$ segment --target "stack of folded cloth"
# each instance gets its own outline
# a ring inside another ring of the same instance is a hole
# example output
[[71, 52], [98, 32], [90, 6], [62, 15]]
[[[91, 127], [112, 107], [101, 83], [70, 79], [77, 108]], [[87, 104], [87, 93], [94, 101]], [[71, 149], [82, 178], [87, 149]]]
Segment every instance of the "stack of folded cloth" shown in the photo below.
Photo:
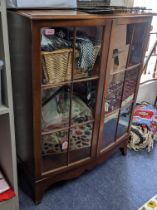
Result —
[[0, 202], [4, 201], [9, 200], [16, 196], [15, 193], [8, 184], [3, 175], [0, 170]]

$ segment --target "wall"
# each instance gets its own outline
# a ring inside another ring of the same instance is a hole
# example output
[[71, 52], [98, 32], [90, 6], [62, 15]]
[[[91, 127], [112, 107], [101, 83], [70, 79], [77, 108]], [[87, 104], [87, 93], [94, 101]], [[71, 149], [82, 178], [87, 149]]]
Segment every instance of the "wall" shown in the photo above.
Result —
[[111, 0], [110, 5], [113, 6], [123, 6], [132, 7], [134, 3], [134, 0], [117, 0], [119, 1], [115, 0]]
[[151, 81], [153, 82], [149, 82], [145, 84], [140, 85], [139, 91], [138, 93], [137, 102], [139, 102], [146, 101], [152, 104], [153, 106], [156, 96], [157, 98], [157, 81]]

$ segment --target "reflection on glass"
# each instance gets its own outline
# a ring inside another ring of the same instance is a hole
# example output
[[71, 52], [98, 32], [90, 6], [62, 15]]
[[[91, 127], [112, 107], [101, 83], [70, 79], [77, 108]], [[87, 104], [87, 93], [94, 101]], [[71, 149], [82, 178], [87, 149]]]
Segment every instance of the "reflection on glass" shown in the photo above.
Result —
[[74, 162], [85, 158], [90, 157], [91, 151], [92, 138], [93, 130], [93, 124], [89, 123], [81, 125], [81, 124], [76, 126], [72, 128], [71, 127], [70, 134], [70, 141], [69, 150], [69, 160], [70, 162]]
[[102, 149], [106, 147], [115, 141], [116, 133], [116, 131], [118, 119], [119, 110], [117, 111], [111, 115], [106, 120], [105, 118], [104, 124], [103, 135], [103, 139], [102, 146], [101, 144]]
[[[93, 26], [89, 27], [80, 27], [76, 28], [76, 35], [73, 27], [43, 27], [41, 30], [41, 58], [42, 80], [42, 84], [53, 84], [55, 85], [72, 79], [72, 68], [73, 70], [73, 79], [86, 78], [90, 76], [94, 76], [99, 74], [99, 70], [101, 47], [103, 31], [103, 27], [97, 26]], [[74, 54], [74, 70], [73, 67], [73, 52]], [[75, 44], [75, 54], [73, 50]]]
[[61, 87], [60, 87], [43, 91], [42, 94], [42, 131], [45, 132], [51, 131], [54, 129], [62, 127], [67, 126], [69, 125], [69, 121], [70, 105], [70, 87], [68, 86], [63, 86]]
[[130, 56], [129, 61], [129, 65], [132, 65], [139, 64], [141, 60], [142, 52], [143, 47], [145, 38], [145, 31], [146, 27], [145, 23], [136, 23], [138, 24], [134, 24], [132, 34], [133, 34], [133, 38], [132, 43]]
[[63, 166], [67, 164], [67, 159], [68, 141], [68, 131], [61, 131], [47, 135], [43, 135], [42, 138], [42, 150], [43, 166], [43, 170], [45, 171], [50, 170]]
[[132, 100], [133, 95], [135, 91], [137, 81], [139, 72], [139, 68], [135, 68], [135, 69], [127, 71], [126, 73], [125, 80], [123, 95], [123, 102], [124, 104], [126, 100], [127, 103], [127, 101]]
[[73, 35], [73, 28], [69, 27], [65, 28], [45, 27], [41, 29], [41, 59], [42, 79], [42, 83], [45, 84], [50, 83], [54, 85], [64, 82], [68, 80], [71, 80], [72, 72], [72, 67], [73, 47], [73, 41], [70, 39]]
[[123, 45], [125, 46], [121, 46], [121, 48], [115, 48], [113, 51], [112, 60], [112, 64], [111, 68], [113, 71], [114, 72], [119, 72], [123, 70], [125, 70], [127, 62], [128, 54], [129, 50], [129, 46], [131, 45]]
[[118, 138], [125, 134], [128, 130], [128, 128], [130, 120], [131, 113], [132, 107], [132, 100], [130, 101], [121, 108], [121, 110], [118, 124], [117, 133], [117, 138]]
[[124, 79], [124, 72], [116, 74], [110, 76], [110, 82], [107, 96], [105, 106], [105, 111], [106, 113], [110, 113], [117, 110], [119, 107], [120, 109], [122, 95]]
[[87, 82], [75, 83], [73, 86], [72, 106], [72, 124], [74, 124], [86, 122], [94, 119], [95, 109], [96, 103], [97, 85], [97, 81], [89, 81]]
[[94, 26], [96, 27], [80, 27], [76, 29], [76, 33], [75, 52], [75, 57], [74, 76], [73, 74], [74, 79], [84, 78], [90, 76], [96, 75], [99, 73], [98, 71], [100, 60], [100, 53], [101, 49], [102, 35], [103, 29], [102, 27], [98, 27]]

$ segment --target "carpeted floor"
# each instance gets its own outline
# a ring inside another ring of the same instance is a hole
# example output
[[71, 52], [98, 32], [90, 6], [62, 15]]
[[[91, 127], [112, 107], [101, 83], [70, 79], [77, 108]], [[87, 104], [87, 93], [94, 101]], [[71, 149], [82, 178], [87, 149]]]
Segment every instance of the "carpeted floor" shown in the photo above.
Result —
[[42, 203], [36, 207], [30, 198], [20, 190], [19, 194], [20, 200], [20, 210], [136, 210], [157, 193], [157, 145], [155, 145], [154, 149], [151, 153], [143, 152], [128, 152], [128, 156], [123, 157], [119, 151], [114, 155], [106, 162], [93, 170], [85, 174], [74, 180], [61, 184], [56, 185], [45, 193]]

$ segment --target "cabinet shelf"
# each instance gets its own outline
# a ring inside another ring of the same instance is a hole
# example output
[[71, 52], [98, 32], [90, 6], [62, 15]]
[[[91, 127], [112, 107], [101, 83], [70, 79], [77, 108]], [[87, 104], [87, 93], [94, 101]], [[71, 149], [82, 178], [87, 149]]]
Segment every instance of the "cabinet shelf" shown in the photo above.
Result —
[[126, 69], [126, 71], [129, 71], [134, 69], [140, 67], [141, 63], [137, 63], [139, 64], [128, 66]]
[[111, 72], [110, 75], [114, 75], [127, 71], [129, 71], [140, 66], [141, 64], [140, 62], [139, 64], [133, 65], [128, 67], [124, 69], [118, 70], [120, 71]]
[[119, 108], [115, 109], [115, 110], [105, 114], [104, 122], [105, 120], [105, 122], [111, 119], [115, 116], [116, 116], [120, 109], [121, 108]]
[[127, 71], [126, 70], [125, 68], [118, 71], [115, 71], [110, 73], [111, 76], [114, 75]]
[[98, 80], [100, 78], [98, 77], [100, 76], [97, 75], [93, 76], [86, 78], [79, 79], [71, 81], [68, 81], [60, 83], [53, 85], [55, 84], [42, 84], [42, 90], [45, 90], [58, 87], [66, 85], [74, 84], [82, 82], [90, 81], [94, 80]]
[[15, 197], [11, 199], [6, 201], [0, 202], [0, 209], [5, 210], [9, 210], [14, 209], [12, 210], [17, 210], [16, 206], [15, 208], [15, 204], [17, 201], [17, 197]]
[[1, 106], [0, 107], [0, 115], [3, 115], [9, 113], [9, 108], [3, 105]]
[[53, 130], [49, 131], [42, 131], [41, 135], [44, 136], [45, 135], [49, 135], [60, 131], [64, 131], [70, 129], [71, 128], [75, 128], [76, 126], [80, 126], [91, 123], [94, 123], [94, 120], [89, 120], [87, 121], [86, 121], [82, 123], [75, 123], [70, 126], [63, 126], [59, 128], [54, 128]]

